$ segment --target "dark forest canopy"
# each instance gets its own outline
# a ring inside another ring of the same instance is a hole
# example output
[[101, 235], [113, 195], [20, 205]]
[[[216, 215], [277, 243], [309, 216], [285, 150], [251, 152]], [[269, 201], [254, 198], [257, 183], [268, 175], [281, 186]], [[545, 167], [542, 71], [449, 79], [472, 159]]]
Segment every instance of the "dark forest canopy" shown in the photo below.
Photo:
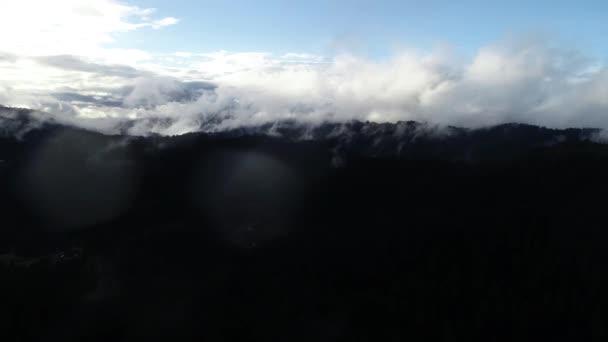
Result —
[[438, 128], [414, 122], [387, 124], [355, 122], [304, 127], [290, 122], [223, 132], [147, 137], [111, 136], [53, 123], [34, 123], [27, 110], [14, 110], [17, 115], [3, 116], [0, 144], [0, 302], [0, 332], [11, 340], [110, 341], [136, 339], [301, 341], [336, 340], [549, 340], [605, 340], [607, 332], [603, 318], [608, 316], [605, 200], [608, 193], [608, 146], [597, 142], [598, 130], [586, 129], [559, 130], [515, 124], [480, 129]]

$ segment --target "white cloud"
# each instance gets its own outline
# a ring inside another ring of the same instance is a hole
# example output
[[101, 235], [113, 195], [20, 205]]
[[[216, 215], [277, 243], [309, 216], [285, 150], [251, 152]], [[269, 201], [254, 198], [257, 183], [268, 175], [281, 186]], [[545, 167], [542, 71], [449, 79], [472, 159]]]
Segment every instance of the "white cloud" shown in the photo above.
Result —
[[[114, 0], [56, 0], [50, 1], [38, 0], [0, 1], [0, 40], [2, 44], [2, 49], [22, 56], [59, 55], [77, 55], [95, 58], [106, 57], [114, 52], [125, 54], [130, 50], [114, 50], [104, 51], [102, 45], [115, 42], [113, 33], [131, 31], [146, 27], [159, 28], [177, 23], [177, 19], [170, 17], [162, 19], [153, 19], [149, 16], [155, 11], [124, 4]], [[129, 57], [142, 57], [137, 53], [132, 53]]]
[[[322, 64], [311, 62], [293, 63], [285, 61], [286, 55], [278, 57], [263, 53], [231, 53], [224, 51], [205, 55], [206, 61], [190, 64], [194, 71], [210, 76], [218, 86], [211, 96], [201, 96], [198, 100], [185, 103], [169, 103], [137, 112], [136, 117], [146, 122], [151, 118], [163, 117], [167, 120], [160, 126], [156, 120], [149, 128], [155, 132], [172, 134], [200, 129], [201, 123], [211, 118], [221, 117], [217, 129], [289, 119], [295, 119], [305, 122], [356, 120], [386, 121], [411, 120], [475, 127], [511, 122], [520, 122], [556, 127], [593, 127], [608, 128], [608, 73], [606, 67], [600, 67], [569, 50], [559, 49], [540, 42], [528, 42], [524, 44], [498, 44], [484, 47], [472, 58], [460, 64], [453, 63], [453, 58], [442, 51], [426, 53], [405, 51], [396, 55], [389, 62], [376, 62], [350, 55], [342, 55]], [[139, 126], [139, 133], [146, 130]]]
[[193, 56], [193, 54], [189, 52], [183, 52], [179, 51], [181, 52], [176, 52], [173, 54], [177, 57], [185, 58], [189, 58]]
[[281, 56], [281, 59], [288, 61], [303, 62], [321, 62], [325, 61], [325, 57], [319, 55], [303, 53], [288, 53]]
[[[91, 108], [82, 107], [80, 103], [61, 101], [53, 97], [54, 93], [75, 92], [87, 97], [93, 88], [110, 88], [118, 91], [133, 82], [132, 78], [140, 77], [149, 73], [143, 65], [153, 60], [153, 54], [142, 50], [111, 47], [117, 33], [145, 29], [157, 29], [178, 23], [177, 19], [171, 17], [155, 18], [155, 10], [132, 6], [116, 0], [56, 0], [52, 1], [32, 0], [0, 1], [0, 75], [0, 100], [7, 105], [28, 106], [38, 109], [54, 111], [77, 113], [91, 112]], [[98, 112], [106, 109], [100, 108]]]
[[180, 20], [173, 17], [167, 17], [160, 20], [157, 20], [151, 23], [151, 26], [156, 29], [177, 24], [179, 21]]

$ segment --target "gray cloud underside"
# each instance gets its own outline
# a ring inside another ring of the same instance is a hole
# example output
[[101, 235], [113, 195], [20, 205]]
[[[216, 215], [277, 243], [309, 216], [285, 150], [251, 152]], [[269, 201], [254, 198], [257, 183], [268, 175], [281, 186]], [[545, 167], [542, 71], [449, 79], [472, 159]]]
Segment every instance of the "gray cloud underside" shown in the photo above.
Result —
[[109, 96], [100, 96], [84, 95], [79, 93], [69, 92], [63, 92], [59, 93], [54, 93], [50, 95], [59, 101], [64, 102], [76, 104], [82, 104], [91, 106], [102, 107], [112, 107], [119, 108], [123, 106], [122, 100], [115, 97]]
[[0, 63], [14, 63], [17, 59], [17, 57], [15, 55], [3, 53], [0, 53]]
[[107, 65], [89, 62], [86, 61], [75, 56], [67, 55], [60, 55], [58, 56], [49, 56], [37, 57], [36, 60], [40, 63], [49, 66], [70, 71], [76, 71], [92, 73], [108, 76], [112, 76], [128, 78], [132, 78], [144, 76], [149, 73], [146, 73], [129, 66], [117, 65]]

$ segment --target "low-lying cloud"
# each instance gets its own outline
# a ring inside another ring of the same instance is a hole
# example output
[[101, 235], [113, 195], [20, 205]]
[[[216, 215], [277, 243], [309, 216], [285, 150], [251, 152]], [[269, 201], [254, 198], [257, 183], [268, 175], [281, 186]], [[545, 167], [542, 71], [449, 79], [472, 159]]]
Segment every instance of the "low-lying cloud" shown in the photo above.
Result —
[[[483, 47], [471, 58], [460, 63], [454, 63], [458, 58], [441, 51], [426, 53], [407, 51], [397, 54], [387, 62], [377, 62], [352, 55], [340, 55], [322, 62], [309, 59], [290, 61], [269, 54], [235, 58], [224, 52], [211, 59], [205, 55], [202, 62], [189, 55], [187, 65], [178, 71], [194, 77], [167, 76], [161, 72], [141, 71], [131, 67], [111, 65], [102, 66], [67, 56], [46, 57], [38, 60], [51, 67], [88, 74], [88, 79], [111, 77], [117, 79], [119, 86], [109, 87], [99, 84], [66, 92], [57, 91], [38, 95], [48, 100], [45, 107], [36, 102], [25, 104], [53, 112], [57, 108], [69, 108], [74, 117], [85, 121], [89, 118], [112, 118], [122, 123], [126, 118], [134, 122], [131, 134], [179, 134], [204, 129], [213, 130], [285, 120], [294, 120], [312, 124], [327, 121], [369, 120], [389, 122], [411, 120], [447, 125], [478, 127], [510, 122], [517, 122], [556, 127], [591, 127], [608, 128], [608, 70], [575, 52], [537, 42], [524, 44], [499, 44]], [[222, 58], [231, 59], [230, 69], [223, 72], [219, 66], [227, 63]], [[218, 67], [214, 70], [204, 70], [205, 64]], [[195, 77], [214, 72], [214, 77]]]

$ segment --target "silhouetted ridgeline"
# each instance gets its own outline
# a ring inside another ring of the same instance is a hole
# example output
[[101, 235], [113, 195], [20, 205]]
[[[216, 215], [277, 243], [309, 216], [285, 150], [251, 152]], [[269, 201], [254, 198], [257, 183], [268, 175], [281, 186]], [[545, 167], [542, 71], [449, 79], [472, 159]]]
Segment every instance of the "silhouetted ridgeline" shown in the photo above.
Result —
[[557, 130], [514, 124], [476, 130], [437, 127], [411, 122], [388, 124], [354, 122], [307, 127], [290, 122], [222, 132], [150, 137], [108, 136], [47, 121], [33, 121], [28, 110], [11, 110], [13, 114], [0, 116], [0, 304], [0, 333], [18, 341], [111, 341], [139, 339], [235, 341], [410, 340], [603, 340], [607, 339], [608, 295], [606, 208], [608, 164], [608, 146], [594, 142], [598, 130]]

